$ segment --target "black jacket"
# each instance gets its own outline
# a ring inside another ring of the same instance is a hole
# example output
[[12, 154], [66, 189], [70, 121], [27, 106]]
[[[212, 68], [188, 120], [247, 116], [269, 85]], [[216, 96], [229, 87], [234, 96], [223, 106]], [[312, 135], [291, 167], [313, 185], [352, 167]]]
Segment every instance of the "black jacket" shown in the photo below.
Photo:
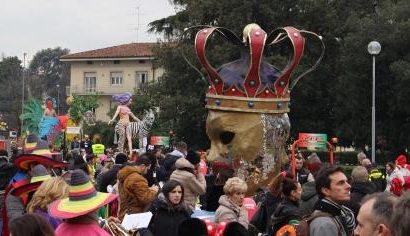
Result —
[[173, 206], [167, 201], [162, 193], [157, 197], [158, 198], [151, 204], [150, 211], [154, 214], [149, 225], [149, 229], [153, 235], [158, 236], [177, 236], [177, 232], [179, 224], [185, 220], [189, 218], [192, 213], [191, 209], [182, 201], [178, 206]]
[[106, 172], [101, 174], [100, 178], [99, 176], [100, 181], [97, 182], [99, 182], [98, 191], [103, 192], [107, 192], [107, 186], [110, 185], [114, 185], [117, 179], [117, 175], [119, 171], [123, 166], [124, 165], [115, 164], [113, 167]]
[[360, 203], [364, 196], [374, 193], [378, 190], [377, 189], [376, 185], [372, 182], [359, 182], [355, 183], [352, 183], [350, 193], [351, 191], [350, 197], [350, 201], [345, 205], [352, 210], [356, 218], [361, 205]]
[[299, 210], [298, 203], [290, 200], [291, 199], [285, 198], [277, 207], [274, 212], [272, 218], [272, 226], [273, 232], [274, 232], [278, 231], [281, 227], [289, 223], [290, 220], [300, 220], [301, 218], [300, 212]]

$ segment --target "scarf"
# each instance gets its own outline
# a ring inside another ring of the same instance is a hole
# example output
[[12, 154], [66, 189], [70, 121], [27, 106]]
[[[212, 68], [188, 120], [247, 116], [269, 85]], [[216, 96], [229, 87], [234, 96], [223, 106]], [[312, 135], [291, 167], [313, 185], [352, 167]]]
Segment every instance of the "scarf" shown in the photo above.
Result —
[[315, 210], [326, 212], [334, 216], [335, 218], [340, 224], [343, 228], [347, 235], [352, 235], [356, 225], [355, 224], [355, 220], [354, 213], [348, 208], [342, 205], [340, 205], [328, 199], [323, 198], [318, 200], [315, 206]]

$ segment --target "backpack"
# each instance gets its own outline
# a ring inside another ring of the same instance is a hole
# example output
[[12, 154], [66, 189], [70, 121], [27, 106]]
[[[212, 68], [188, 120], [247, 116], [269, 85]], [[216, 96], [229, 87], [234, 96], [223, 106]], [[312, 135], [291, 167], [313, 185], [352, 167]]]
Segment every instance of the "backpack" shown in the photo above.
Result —
[[299, 224], [287, 224], [283, 226], [277, 231], [275, 235], [278, 236], [309, 236], [310, 234], [310, 229], [309, 227], [311, 222], [315, 219], [319, 217], [330, 217], [338, 227], [338, 236], [342, 235], [341, 227], [339, 224], [331, 214], [325, 212], [322, 212], [318, 213], [313, 213], [310, 215], [305, 216], [297, 223]]

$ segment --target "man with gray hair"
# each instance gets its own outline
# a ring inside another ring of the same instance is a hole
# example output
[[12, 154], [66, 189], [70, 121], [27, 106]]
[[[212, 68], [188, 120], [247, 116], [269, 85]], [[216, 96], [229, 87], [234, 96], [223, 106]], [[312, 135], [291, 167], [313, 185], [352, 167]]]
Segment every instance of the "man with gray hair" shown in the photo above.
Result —
[[389, 236], [393, 235], [393, 227], [391, 219], [397, 199], [394, 195], [386, 192], [376, 193], [368, 196], [363, 199], [361, 208], [357, 217], [357, 226], [354, 232], [354, 235], [359, 236], [368, 236], [372, 235]]
[[375, 193], [377, 189], [376, 185], [372, 182], [369, 181], [369, 175], [366, 168], [362, 166], [357, 166], [352, 170], [351, 177], [351, 188], [350, 199], [346, 206], [348, 206], [354, 213], [356, 217], [358, 213], [360, 208], [360, 203], [363, 198], [367, 195]]

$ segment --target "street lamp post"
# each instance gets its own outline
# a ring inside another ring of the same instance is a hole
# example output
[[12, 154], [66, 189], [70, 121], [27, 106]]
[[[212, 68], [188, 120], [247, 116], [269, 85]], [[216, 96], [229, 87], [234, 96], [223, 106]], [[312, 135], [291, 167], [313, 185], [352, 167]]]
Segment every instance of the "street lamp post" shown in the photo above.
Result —
[[372, 151], [371, 155], [372, 159], [372, 163], [375, 163], [375, 113], [375, 70], [376, 56], [380, 53], [381, 49], [381, 47], [380, 43], [376, 41], [373, 41], [368, 44], [368, 51], [370, 55], [371, 55], [373, 60], [372, 67], [372, 148], [371, 146]]
[[59, 115], [59, 94], [60, 96], [59, 89], [60, 85], [58, 84], [56, 85], [57, 89], [57, 115]]
[[[26, 98], [24, 98], [25, 92], [25, 60], [27, 53], [23, 53], [23, 65], [22, 82], [22, 93], [21, 110], [21, 114], [23, 114], [24, 99]], [[22, 118], [21, 123], [20, 135], [23, 135], [23, 131], [24, 121]]]

